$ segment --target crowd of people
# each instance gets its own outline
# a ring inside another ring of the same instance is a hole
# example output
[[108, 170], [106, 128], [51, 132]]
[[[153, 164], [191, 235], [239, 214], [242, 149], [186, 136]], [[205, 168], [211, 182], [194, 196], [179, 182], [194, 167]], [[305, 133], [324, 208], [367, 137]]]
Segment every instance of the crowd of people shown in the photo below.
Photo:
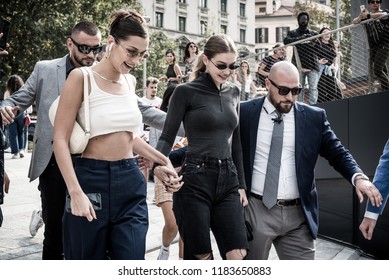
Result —
[[[267, 259], [272, 243], [280, 259], [315, 259], [315, 238], [318, 233], [318, 196], [315, 183], [314, 168], [319, 154], [352, 185], [361, 203], [367, 196], [368, 204], [360, 229], [366, 239], [372, 238], [378, 215], [382, 212], [389, 195], [389, 187], [385, 177], [389, 173], [388, 143], [385, 148], [372, 183], [333, 131], [323, 109], [303, 103], [305, 77], [309, 77], [309, 104], [316, 104], [321, 97], [320, 88], [334, 86], [332, 99], [338, 98], [335, 75], [337, 64], [338, 46], [327, 34], [330, 29], [324, 28], [319, 32], [325, 34], [314, 44], [300, 44], [297, 52], [311, 50], [314, 55], [301, 61], [303, 71], [287, 60], [282, 45], [275, 46], [273, 56], [265, 59], [259, 68], [268, 95], [253, 99], [251, 92], [257, 90], [247, 61], [238, 61], [238, 52], [232, 39], [223, 33], [208, 37], [202, 50], [192, 41], [187, 44], [184, 57], [185, 69], [182, 73], [172, 49], [166, 51], [167, 73], [159, 79], [151, 77], [146, 80], [146, 96], [142, 99], [135, 95], [136, 79], [130, 72], [148, 55], [149, 35], [146, 22], [139, 13], [128, 10], [118, 10], [112, 14], [104, 54], [96, 61], [103, 48], [101, 32], [95, 23], [88, 21], [76, 22], [66, 43], [69, 53], [61, 58], [37, 62], [31, 76], [0, 104], [2, 125], [12, 126], [34, 102], [38, 111], [29, 176], [31, 181], [39, 178], [42, 211], [34, 211], [33, 220], [45, 222], [42, 259], [102, 260], [107, 259], [144, 259], [149, 221], [146, 199], [147, 170], [151, 169], [154, 176], [156, 204], [161, 207], [165, 221], [161, 236], [162, 242], [158, 259], [168, 259], [170, 245], [176, 236], [180, 236], [180, 257], [186, 260], [210, 260], [214, 259], [210, 230], [215, 237], [220, 255], [225, 260]], [[90, 122], [90, 140], [82, 154], [71, 154], [69, 144], [75, 122], [85, 127], [88, 118]], [[287, 44], [318, 34], [308, 28], [309, 15], [303, 12], [298, 15], [299, 28], [289, 32], [283, 43]], [[60, 99], [54, 125], [47, 119], [50, 106], [59, 95]], [[6, 194], [10, 186], [1, 157], [1, 183]], [[167, 85], [162, 99], [156, 98], [159, 80], [165, 80]], [[12, 152], [20, 156], [25, 143], [21, 141]]]

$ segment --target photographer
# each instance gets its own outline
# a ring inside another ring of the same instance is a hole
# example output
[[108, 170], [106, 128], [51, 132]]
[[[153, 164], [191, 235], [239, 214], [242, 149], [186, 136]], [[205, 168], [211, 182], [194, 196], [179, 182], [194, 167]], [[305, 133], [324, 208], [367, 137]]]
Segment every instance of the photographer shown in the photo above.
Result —
[[388, 10], [382, 11], [381, 6], [382, 0], [377, 1], [369, 0], [368, 3], [370, 12], [369, 12], [361, 7], [361, 14], [353, 20], [352, 23], [356, 24], [369, 19], [378, 19], [363, 24], [366, 30], [369, 46], [369, 58], [370, 64], [369, 71], [370, 75], [374, 75], [380, 82], [382, 90], [384, 91], [389, 89], [388, 68], [387, 70], [386, 62], [389, 56], [389, 34], [388, 30], [389, 26]]

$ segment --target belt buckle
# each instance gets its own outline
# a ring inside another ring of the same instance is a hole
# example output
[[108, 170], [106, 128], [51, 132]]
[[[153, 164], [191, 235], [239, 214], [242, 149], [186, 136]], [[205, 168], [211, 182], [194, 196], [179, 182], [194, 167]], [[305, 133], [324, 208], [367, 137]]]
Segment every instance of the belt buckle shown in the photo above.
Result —
[[277, 206], [280, 207], [284, 207], [285, 200], [277, 200], [276, 203]]

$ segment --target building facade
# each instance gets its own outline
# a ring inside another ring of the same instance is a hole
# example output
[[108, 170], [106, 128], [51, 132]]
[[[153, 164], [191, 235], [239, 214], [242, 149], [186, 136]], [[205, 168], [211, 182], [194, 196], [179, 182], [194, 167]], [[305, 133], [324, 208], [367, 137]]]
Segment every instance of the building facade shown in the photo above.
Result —
[[255, 49], [255, 15], [253, 11], [255, 4], [255, 0], [239, 0], [235, 1], [227, 0], [147, 0], [149, 1], [141, 1], [144, 9], [144, 15], [150, 18], [149, 26], [151, 30], [163, 30], [164, 34], [170, 39], [175, 40], [179, 43], [179, 48], [178, 53], [181, 59], [185, 47], [187, 43], [193, 41], [201, 47], [209, 36], [215, 34], [224, 33], [230, 36], [234, 41], [241, 56], [254, 53]]

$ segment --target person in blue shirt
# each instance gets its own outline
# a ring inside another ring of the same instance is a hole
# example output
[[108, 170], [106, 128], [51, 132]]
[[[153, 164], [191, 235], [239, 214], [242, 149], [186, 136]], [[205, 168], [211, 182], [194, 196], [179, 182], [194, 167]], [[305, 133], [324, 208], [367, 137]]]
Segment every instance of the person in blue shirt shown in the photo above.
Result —
[[389, 182], [388, 178], [389, 174], [389, 138], [386, 144], [382, 155], [381, 155], [379, 163], [376, 169], [374, 178], [373, 183], [377, 188], [383, 197], [383, 201], [381, 205], [377, 207], [371, 205], [370, 200], [368, 202], [364, 218], [361, 223], [359, 228], [363, 235], [366, 240], [371, 240], [373, 235], [377, 220], [379, 215], [381, 215], [384, 209], [389, 196]]

